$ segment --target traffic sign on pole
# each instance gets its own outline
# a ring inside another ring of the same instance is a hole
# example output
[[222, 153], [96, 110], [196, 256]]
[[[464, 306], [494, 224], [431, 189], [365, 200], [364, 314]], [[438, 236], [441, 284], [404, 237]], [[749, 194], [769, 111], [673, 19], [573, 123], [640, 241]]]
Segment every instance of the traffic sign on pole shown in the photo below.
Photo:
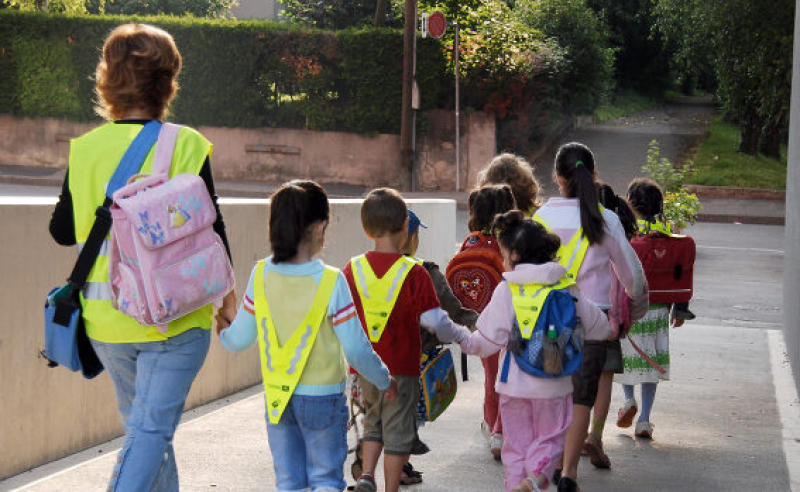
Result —
[[439, 39], [443, 36], [446, 31], [447, 23], [444, 14], [438, 11], [435, 11], [429, 15], [427, 21], [427, 31], [434, 39]]

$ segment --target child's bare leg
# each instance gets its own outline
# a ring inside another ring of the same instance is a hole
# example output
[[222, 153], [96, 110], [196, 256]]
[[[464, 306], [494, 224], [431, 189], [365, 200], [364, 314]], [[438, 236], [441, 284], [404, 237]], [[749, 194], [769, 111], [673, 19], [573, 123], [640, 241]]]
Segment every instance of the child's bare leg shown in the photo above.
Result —
[[384, 468], [385, 490], [387, 492], [398, 492], [403, 466], [408, 462], [410, 455], [384, 454]]
[[563, 459], [563, 467], [562, 476], [568, 477], [574, 480], [577, 476], [577, 472], [581, 449], [586, 438], [589, 421], [590, 408], [584, 405], [576, 404], [573, 407], [573, 417], [572, 422], [568, 430]]
[[613, 386], [613, 371], [604, 371], [600, 377], [596, 402], [593, 408], [592, 428], [588, 438], [601, 441], [603, 436], [604, 426], [607, 419], [610, 406]]
[[381, 442], [364, 440], [362, 444], [363, 474], [368, 474], [374, 477], [377, 463], [384, 445]]

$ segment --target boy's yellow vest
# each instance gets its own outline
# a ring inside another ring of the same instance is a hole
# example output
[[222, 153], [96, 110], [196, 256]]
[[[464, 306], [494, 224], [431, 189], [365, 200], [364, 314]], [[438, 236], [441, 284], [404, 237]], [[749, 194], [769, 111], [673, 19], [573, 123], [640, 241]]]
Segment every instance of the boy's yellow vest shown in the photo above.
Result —
[[353, 276], [362, 305], [368, 337], [372, 343], [377, 343], [383, 334], [390, 315], [399, 296], [400, 291], [406, 278], [418, 261], [404, 256], [397, 260], [382, 278], [378, 279], [364, 254], [351, 260], [351, 267]]
[[[75, 235], [79, 249], [85, 244], [95, 219], [95, 210], [105, 200], [105, 188], [127, 148], [141, 129], [142, 124], [124, 123], [108, 123], [72, 140], [70, 145], [69, 168], [69, 188], [72, 195]], [[171, 323], [167, 332], [162, 334], [157, 328], [139, 325], [135, 319], [120, 312], [112, 307], [108, 273], [108, 239], [103, 245], [81, 295], [84, 321], [88, 337], [106, 343], [133, 343], [155, 341], [162, 341], [195, 327], [210, 329], [213, 305], [203, 307]], [[177, 137], [169, 176], [185, 173], [198, 175], [206, 159], [212, 152], [212, 144], [194, 129], [183, 127]], [[154, 151], [150, 151], [141, 168], [140, 173], [149, 174], [152, 170]]]
[[270, 423], [277, 424], [298, 384], [305, 369], [327, 311], [339, 273], [336, 269], [326, 266], [309, 311], [288, 340], [281, 347], [266, 296], [264, 278], [265, 263], [262, 259], [257, 265], [254, 280], [254, 299], [260, 358], [265, 392], [267, 415]]

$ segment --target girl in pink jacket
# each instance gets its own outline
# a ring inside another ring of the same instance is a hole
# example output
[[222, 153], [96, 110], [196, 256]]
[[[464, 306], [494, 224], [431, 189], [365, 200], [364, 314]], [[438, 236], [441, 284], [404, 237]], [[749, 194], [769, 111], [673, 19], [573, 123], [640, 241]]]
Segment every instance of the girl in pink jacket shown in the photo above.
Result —
[[[553, 471], [563, 452], [566, 434], [572, 418], [572, 379], [568, 376], [557, 378], [537, 378], [521, 370], [512, 356], [507, 353], [507, 347], [514, 324], [515, 314], [509, 283], [554, 285], [566, 275], [566, 269], [555, 261], [560, 244], [559, 238], [534, 221], [525, 219], [520, 211], [512, 211], [497, 217], [495, 224], [506, 270], [503, 276], [506, 281], [497, 286], [490, 302], [477, 321], [477, 330], [459, 345], [463, 352], [485, 358], [500, 351], [500, 360], [510, 356], [509, 369], [505, 383], [499, 375], [494, 387], [500, 396], [500, 411], [504, 424], [505, 439], [502, 450], [506, 490], [517, 492], [534, 491], [547, 488], [553, 477]], [[612, 330], [604, 313], [573, 284], [569, 289], [576, 301], [576, 311], [587, 340], [604, 340], [612, 336]]]

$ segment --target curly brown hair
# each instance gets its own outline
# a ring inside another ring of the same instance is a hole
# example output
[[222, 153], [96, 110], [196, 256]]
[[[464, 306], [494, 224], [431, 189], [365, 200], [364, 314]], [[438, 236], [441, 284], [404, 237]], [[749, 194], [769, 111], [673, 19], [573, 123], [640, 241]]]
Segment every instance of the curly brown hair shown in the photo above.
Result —
[[506, 184], [510, 186], [516, 202], [517, 208], [527, 214], [533, 214], [541, 205], [541, 200], [539, 196], [540, 186], [533, 173], [532, 166], [522, 157], [507, 152], [494, 157], [488, 166], [478, 173], [476, 189], [493, 184]]
[[98, 99], [95, 109], [96, 113], [107, 120], [120, 120], [129, 110], [137, 110], [143, 112], [150, 118], [162, 120], [167, 116], [169, 104], [176, 94], [179, 87], [176, 79], [182, 65], [182, 59], [172, 36], [162, 29], [147, 24], [129, 23], [120, 26], [111, 31], [104, 44], [102, 55], [97, 67], [95, 76], [96, 84], [95, 90]]

